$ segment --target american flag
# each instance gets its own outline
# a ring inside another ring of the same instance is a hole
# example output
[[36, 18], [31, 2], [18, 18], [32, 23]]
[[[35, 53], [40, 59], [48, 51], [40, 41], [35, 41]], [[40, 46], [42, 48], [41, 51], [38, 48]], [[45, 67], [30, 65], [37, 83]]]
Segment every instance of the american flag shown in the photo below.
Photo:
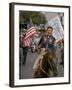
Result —
[[32, 39], [32, 38], [36, 33], [36, 29], [33, 25], [32, 27], [28, 29], [25, 36], [23, 40], [24, 44], [24, 46], [28, 46], [29, 47], [31, 43]]

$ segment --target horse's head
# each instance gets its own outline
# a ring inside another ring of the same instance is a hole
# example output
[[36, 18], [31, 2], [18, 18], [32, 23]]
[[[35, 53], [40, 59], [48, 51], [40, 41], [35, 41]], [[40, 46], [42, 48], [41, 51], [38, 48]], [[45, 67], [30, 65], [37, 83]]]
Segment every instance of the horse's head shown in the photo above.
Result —
[[47, 60], [53, 60], [54, 57], [55, 59], [55, 54], [54, 50], [51, 51], [45, 48], [41, 48], [40, 51], [40, 53], [39, 54], [45, 58], [47, 58]]

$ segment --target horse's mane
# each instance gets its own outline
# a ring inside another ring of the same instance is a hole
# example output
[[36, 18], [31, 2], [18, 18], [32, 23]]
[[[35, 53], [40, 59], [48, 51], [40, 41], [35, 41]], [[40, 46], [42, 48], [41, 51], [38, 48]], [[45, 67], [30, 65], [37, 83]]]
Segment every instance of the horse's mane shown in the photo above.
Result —
[[[51, 68], [52, 70], [51, 62], [53, 61], [53, 57], [52, 53], [47, 52], [44, 56], [43, 54], [42, 66], [42, 67], [47, 73], [48, 69], [50, 69]], [[50, 55], [52, 55], [52, 58], [50, 58]]]

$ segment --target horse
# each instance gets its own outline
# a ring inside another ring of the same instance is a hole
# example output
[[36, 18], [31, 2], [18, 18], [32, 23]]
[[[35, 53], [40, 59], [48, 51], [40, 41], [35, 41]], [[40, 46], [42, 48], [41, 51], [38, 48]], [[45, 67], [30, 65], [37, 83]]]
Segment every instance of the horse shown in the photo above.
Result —
[[44, 78], [57, 76], [57, 70], [56, 65], [54, 61], [55, 56], [54, 52], [49, 52], [47, 49], [47, 51], [43, 49], [42, 48], [41, 53], [36, 60], [34, 64], [33, 69], [32, 77], [35, 78]]

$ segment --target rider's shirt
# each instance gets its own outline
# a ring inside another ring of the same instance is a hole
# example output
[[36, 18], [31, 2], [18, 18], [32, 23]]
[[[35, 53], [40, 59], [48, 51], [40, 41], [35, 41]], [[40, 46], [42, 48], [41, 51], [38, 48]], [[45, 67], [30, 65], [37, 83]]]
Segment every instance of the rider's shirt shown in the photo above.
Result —
[[40, 41], [39, 44], [39, 46], [40, 44], [42, 48], [47, 48], [51, 49], [54, 48], [55, 40], [56, 39], [52, 36], [43, 36]]

